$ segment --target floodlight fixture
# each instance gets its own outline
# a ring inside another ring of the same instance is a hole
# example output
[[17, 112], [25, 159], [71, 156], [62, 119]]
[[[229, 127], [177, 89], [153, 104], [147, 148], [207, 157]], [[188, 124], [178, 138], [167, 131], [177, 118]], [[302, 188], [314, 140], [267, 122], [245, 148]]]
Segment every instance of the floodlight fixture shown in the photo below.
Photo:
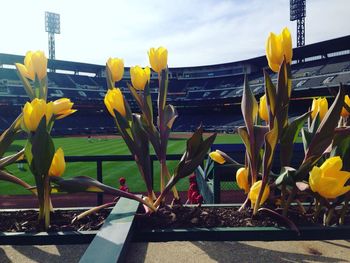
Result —
[[297, 47], [304, 46], [305, 44], [305, 27], [306, 7], [306, 0], [290, 0], [290, 21], [297, 21]]
[[49, 12], [45, 12], [45, 32], [48, 32], [48, 36], [49, 54], [49, 58], [51, 59], [55, 59], [55, 39], [54, 35], [56, 34], [60, 34], [60, 15], [56, 13]]

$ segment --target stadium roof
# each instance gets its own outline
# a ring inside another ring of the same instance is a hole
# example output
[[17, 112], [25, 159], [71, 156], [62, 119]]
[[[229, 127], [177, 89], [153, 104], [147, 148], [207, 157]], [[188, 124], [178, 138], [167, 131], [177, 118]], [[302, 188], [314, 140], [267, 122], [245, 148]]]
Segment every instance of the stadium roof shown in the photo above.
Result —
[[[310, 57], [318, 56], [327, 57], [327, 54], [346, 50], [350, 50], [350, 35], [346, 36], [321, 42], [316, 43], [293, 49], [293, 60], [301, 60]], [[103, 65], [99, 65], [86, 63], [57, 60], [48, 60], [48, 68], [58, 70], [78, 72], [82, 72], [93, 73], [99, 75], [104, 70], [105, 66]], [[259, 68], [265, 67], [267, 63], [265, 55], [246, 60], [227, 63], [212, 65], [207, 65], [191, 67], [170, 68], [174, 71], [195, 70], [206, 70], [216, 68], [231, 67], [237, 65], [244, 65], [249, 64], [254, 65]], [[23, 64], [24, 56], [7, 54], [0, 53], [0, 65], [12, 65], [19, 62]]]

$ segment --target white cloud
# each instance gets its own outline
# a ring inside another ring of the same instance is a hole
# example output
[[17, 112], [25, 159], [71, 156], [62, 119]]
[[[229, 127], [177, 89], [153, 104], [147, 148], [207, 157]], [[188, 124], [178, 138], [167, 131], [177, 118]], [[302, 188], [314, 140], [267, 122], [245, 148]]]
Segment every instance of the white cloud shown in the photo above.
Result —
[[[289, 21], [289, 0], [272, 0], [268, 1], [254, 0], [248, 1], [230, 0], [190, 0], [165, 1], [157, 0], [147, 1], [137, 0], [121, 1], [109, 0], [101, 1], [73, 0], [50, 1], [44, 0], [30, 1], [11, 0], [2, 5], [2, 14], [0, 18], [0, 30], [1, 34], [0, 53], [24, 54], [29, 49], [43, 49], [47, 53], [47, 35], [44, 31], [44, 11], [58, 12], [61, 16], [61, 35], [56, 35], [56, 58], [65, 60], [104, 64], [108, 57], [123, 57], [127, 65], [139, 64], [143, 65], [148, 64], [147, 57], [147, 51], [150, 47], [163, 45], [169, 49], [169, 66], [182, 66], [214, 64], [245, 59], [264, 54], [265, 39], [269, 31], [279, 32], [284, 26], [288, 26], [295, 37], [296, 24]], [[350, 34], [347, 16], [350, 9], [350, 0], [307, 0], [306, 43], [312, 43]]]

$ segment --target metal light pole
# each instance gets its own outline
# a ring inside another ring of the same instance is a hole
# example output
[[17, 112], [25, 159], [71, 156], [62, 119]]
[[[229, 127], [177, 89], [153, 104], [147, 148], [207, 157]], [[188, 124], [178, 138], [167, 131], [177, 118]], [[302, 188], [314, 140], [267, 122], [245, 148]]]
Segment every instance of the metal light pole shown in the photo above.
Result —
[[48, 32], [48, 37], [49, 55], [49, 59], [55, 59], [55, 34], [60, 34], [60, 15], [55, 13], [47, 12], [45, 12], [45, 31]]

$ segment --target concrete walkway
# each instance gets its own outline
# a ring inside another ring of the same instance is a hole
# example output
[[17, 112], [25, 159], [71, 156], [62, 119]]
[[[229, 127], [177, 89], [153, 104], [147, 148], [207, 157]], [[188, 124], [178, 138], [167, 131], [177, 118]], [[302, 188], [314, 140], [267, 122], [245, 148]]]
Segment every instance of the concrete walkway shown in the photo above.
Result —
[[[172, 262], [198, 262], [202, 263], [207, 262], [270, 262], [328, 262], [350, 262], [350, 240], [334, 240], [332, 241], [303, 241], [281, 242], [175, 242], [153, 243], [132, 243], [128, 251], [127, 263], [150, 262], [159, 262], [163, 263]], [[79, 262], [79, 259], [87, 248], [87, 245], [61, 245], [59, 246], [0, 246], [0, 263], [30, 263], [35, 262], [44, 263], [48, 262], [53, 263], [72, 263]]]

